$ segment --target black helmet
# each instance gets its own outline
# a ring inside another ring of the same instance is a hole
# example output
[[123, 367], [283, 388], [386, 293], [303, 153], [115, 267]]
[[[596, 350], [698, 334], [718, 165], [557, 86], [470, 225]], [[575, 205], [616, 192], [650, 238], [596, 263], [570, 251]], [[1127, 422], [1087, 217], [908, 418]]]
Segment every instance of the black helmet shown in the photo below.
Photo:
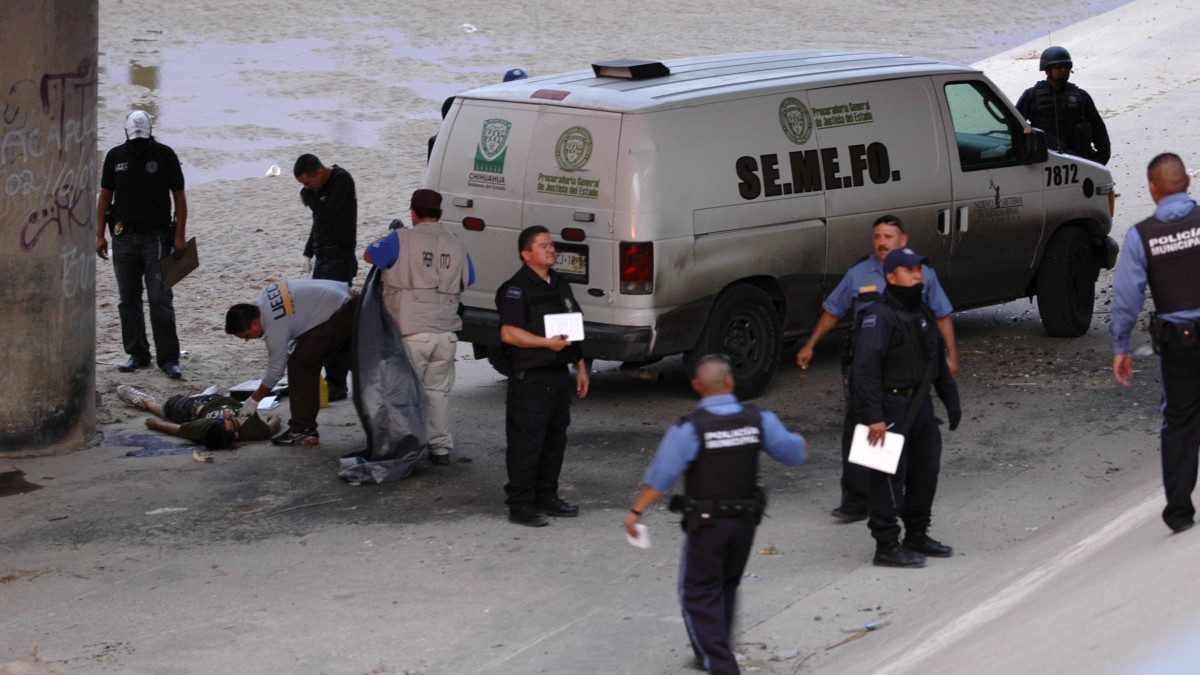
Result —
[[1039, 67], [1041, 71], [1048, 71], [1051, 67], [1056, 66], [1064, 65], [1071, 69], [1073, 65], [1068, 49], [1058, 46], [1052, 46], [1045, 49], [1041, 54]]

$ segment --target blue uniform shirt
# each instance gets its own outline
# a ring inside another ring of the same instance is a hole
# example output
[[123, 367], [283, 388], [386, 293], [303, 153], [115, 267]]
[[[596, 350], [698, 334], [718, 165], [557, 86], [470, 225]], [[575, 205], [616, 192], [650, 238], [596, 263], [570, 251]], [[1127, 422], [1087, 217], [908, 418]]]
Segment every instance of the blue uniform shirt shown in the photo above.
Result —
[[[881, 294], [886, 286], [886, 279], [878, 256], [872, 255], [851, 267], [823, 304], [824, 310], [835, 317], [844, 318], [852, 308], [854, 317], [874, 300], [860, 300], [860, 295], [869, 292]], [[940, 319], [952, 313], [953, 308], [939, 282], [935, 271], [929, 265], [922, 265], [924, 276], [923, 300], [933, 311], [936, 317]]]
[[[386, 269], [398, 260], [400, 249], [400, 244], [397, 230], [393, 230], [383, 238], [371, 244], [367, 248], [374, 265], [380, 269]], [[469, 277], [468, 286], [475, 284], [475, 273], [472, 260], [468, 251], [467, 260]]]
[[[1129, 338], [1145, 300], [1145, 288], [1148, 282], [1145, 249], [1139, 233], [1136, 227], [1129, 227], [1118, 259], [1117, 270], [1113, 285], [1113, 300], [1111, 312], [1110, 333], [1114, 354], [1124, 354], [1129, 352]], [[1186, 193], [1180, 192], [1162, 198], [1158, 203], [1154, 213], [1156, 219], [1169, 223], [1188, 215], [1197, 204]], [[1185, 322], [1200, 319], [1200, 308], [1159, 314], [1159, 318], [1175, 322]]]
[[[698, 454], [701, 447], [701, 440], [693, 424], [689, 421], [671, 426], [659, 445], [654, 458], [644, 475], [643, 483], [660, 492], [667, 492], [686, 471]], [[761, 410], [764, 450], [774, 459], [786, 465], [798, 465], [803, 461], [806, 446], [803, 437], [787, 430], [773, 412]], [[733, 394], [704, 397], [697, 406], [717, 415], [730, 415], [740, 412], [742, 407]]]

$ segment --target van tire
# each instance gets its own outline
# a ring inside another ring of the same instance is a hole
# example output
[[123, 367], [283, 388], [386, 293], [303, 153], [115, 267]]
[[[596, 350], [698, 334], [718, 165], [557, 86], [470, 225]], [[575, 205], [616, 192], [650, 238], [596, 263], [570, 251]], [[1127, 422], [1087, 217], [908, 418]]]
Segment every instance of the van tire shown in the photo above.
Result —
[[719, 353], [728, 356], [733, 362], [736, 392], [740, 399], [750, 399], [762, 394], [771, 380], [780, 358], [782, 337], [781, 321], [774, 305], [766, 293], [754, 286], [741, 285], [733, 287], [718, 297], [695, 348], [684, 353], [684, 365], [690, 378], [701, 357], [708, 354]]
[[1095, 299], [1095, 282], [1098, 276], [1098, 267], [1092, 255], [1088, 236], [1082, 229], [1075, 227], [1063, 227], [1056, 231], [1048, 242], [1037, 277], [1037, 294], [1040, 317], [1047, 334], [1053, 337], [1077, 337], [1086, 333], [1091, 324]]

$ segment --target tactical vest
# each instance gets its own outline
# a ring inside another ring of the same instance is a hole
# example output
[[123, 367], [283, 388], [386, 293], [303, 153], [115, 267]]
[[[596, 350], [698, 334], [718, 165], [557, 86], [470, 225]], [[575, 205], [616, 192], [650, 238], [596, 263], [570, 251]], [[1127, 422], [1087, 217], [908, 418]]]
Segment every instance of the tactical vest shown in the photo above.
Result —
[[760, 410], [752, 405], [743, 404], [742, 411], [732, 415], [718, 415], [700, 408], [682, 419], [693, 424], [701, 441], [700, 451], [685, 475], [685, 494], [693, 499], [733, 500], [753, 499], [757, 493], [758, 460], [762, 445], [763, 428]]
[[924, 304], [917, 310], [910, 310], [902, 307], [891, 296], [884, 294], [884, 302], [893, 309], [897, 322], [891, 337], [891, 342], [882, 366], [882, 385], [884, 389], [917, 387], [924, 381], [930, 360], [936, 357], [938, 344], [936, 322], [931, 313]]
[[1142, 221], [1135, 226], [1141, 238], [1146, 257], [1147, 277], [1157, 313], [1166, 313], [1200, 308], [1200, 284], [1195, 283], [1195, 271], [1200, 265], [1200, 208], [1195, 208], [1185, 217], [1167, 224], [1152, 217]]
[[461, 330], [462, 322], [458, 310], [461, 294], [469, 279], [466, 248], [462, 243], [439, 226], [421, 223], [411, 229], [398, 230], [399, 244], [399, 257], [393, 265], [382, 272], [384, 282], [383, 297], [385, 308], [397, 323], [401, 335], [420, 333], [446, 333]]
[[[531, 275], [519, 273], [499, 289], [498, 293], [504, 293], [507, 286], [514, 285], [521, 287], [529, 312], [528, 324], [521, 327], [538, 336], [545, 337], [545, 315], [580, 311], [571, 294], [568, 282], [551, 270], [552, 284], [545, 283]], [[511, 357], [514, 371], [519, 373], [540, 368], [577, 363], [582, 357], [581, 347], [575, 343], [557, 352], [544, 348], [518, 348], [507, 344], [503, 347]]]
[[1076, 85], [1068, 82], [1062, 92], [1057, 92], [1049, 82], [1043, 80], [1035, 85], [1034, 105], [1030, 121], [1034, 127], [1040, 128], [1046, 133], [1050, 148], [1086, 158], [1090, 158], [1094, 154], [1091, 149], [1092, 138], [1090, 125], [1085, 123], [1083, 118], [1084, 94]]

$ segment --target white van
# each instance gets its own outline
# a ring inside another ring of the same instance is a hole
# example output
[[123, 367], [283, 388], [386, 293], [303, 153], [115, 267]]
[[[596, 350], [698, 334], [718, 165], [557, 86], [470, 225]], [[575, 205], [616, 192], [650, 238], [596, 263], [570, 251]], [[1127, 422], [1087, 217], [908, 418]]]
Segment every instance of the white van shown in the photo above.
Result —
[[1103, 165], [1047, 151], [1043, 134], [1026, 126], [1010, 103], [980, 71], [927, 58], [836, 50], [803, 50], [696, 57], [662, 62], [622, 61], [595, 64], [587, 71], [537, 77], [472, 90], [457, 96], [433, 147], [424, 184], [443, 193], [444, 223], [464, 239], [476, 265], [477, 283], [464, 294], [464, 339], [482, 356], [500, 344], [494, 290], [520, 266], [516, 238], [522, 228], [540, 224], [552, 231], [559, 253], [557, 269], [571, 281], [586, 318], [585, 356], [638, 365], [682, 352], [688, 365], [707, 352], [724, 352], [733, 358], [741, 397], [762, 393], [781, 358], [782, 346], [813, 330], [824, 298], [851, 264], [870, 251], [870, 225], [879, 215], [894, 214], [904, 221], [912, 249], [930, 257], [956, 310], [1036, 295], [1045, 330], [1055, 336], [1079, 336], [1090, 326], [1098, 270], [1115, 264], [1117, 246], [1110, 234], [1115, 183]]

